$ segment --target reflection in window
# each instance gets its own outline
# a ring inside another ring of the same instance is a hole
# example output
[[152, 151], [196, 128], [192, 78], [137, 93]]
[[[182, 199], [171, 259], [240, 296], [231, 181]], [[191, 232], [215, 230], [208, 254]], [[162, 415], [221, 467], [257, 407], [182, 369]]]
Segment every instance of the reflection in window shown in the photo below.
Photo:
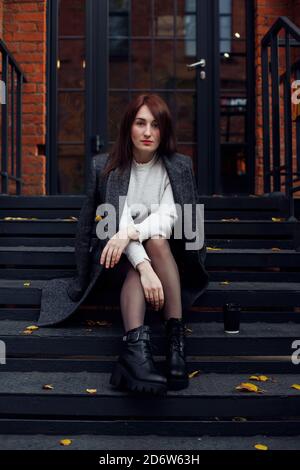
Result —
[[232, 0], [219, 0], [220, 27], [220, 53], [222, 54], [231, 52], [232, 27]]
[[110, 39], [109, 44], [111, 57], [128, 57], [129, 47], [128, 41], [129, 31], [129, 0], [110, 0], [109, 5], [109, 33]]
[[185, 15], [184, 19], [185, 35], [185, 56], [192, 57], [196, 55], [196, 40], [195, 42], [196, 36], [196, 0], [185, 0]]

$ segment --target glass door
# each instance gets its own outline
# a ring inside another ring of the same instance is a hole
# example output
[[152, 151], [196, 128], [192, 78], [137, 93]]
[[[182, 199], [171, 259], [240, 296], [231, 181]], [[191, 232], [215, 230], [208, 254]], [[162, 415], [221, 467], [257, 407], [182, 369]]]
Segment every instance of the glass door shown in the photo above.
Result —
[[49, 178], [49, 194], [79, 194], [85, 191], [87, 174], [92, 155], [110, 149], [117, 136], [120, 117], [129, 101], [138, 94], [151, 92], [160, 94], [169, 104], [175, 124], [179, 151], [192, 157], [200, 194], [229, 194], [254, 192], [254, 82], [253, 37], [253, 2], [248, 0], [53, 0], [49, 4], [50, 25], [48, 29], [49, 53], [48, 82], [49, 86], [47, 160]]

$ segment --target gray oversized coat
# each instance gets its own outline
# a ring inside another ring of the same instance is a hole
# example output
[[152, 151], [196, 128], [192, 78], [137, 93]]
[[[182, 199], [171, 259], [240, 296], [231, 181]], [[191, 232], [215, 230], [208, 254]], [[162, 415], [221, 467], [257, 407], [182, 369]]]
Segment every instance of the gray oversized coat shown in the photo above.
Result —
[[[101, 284], [101, 273], [106, 267], [100, 264], [100, 259], [103, 248], [109, 239], [103, 240], [97, 237], [97, 243], [92, 243], [96, 212], [98, 205], [105, 202], [113, 205], [116, 210], [116, 233], [119, 229], [119, 196], [127, 196], [130, 177], [130, 164], [121, 176], [118, 169], [111, 171], [106, 179], [100, 174], [108, 159], [108, 154], [101, 154], [93, 157], [85, 200], [81, 209], [76, 231], [75, 252], [77, 272], [73, 278], [57, 278], [49, 280], [42, 289], [40, 314], [37, 325], [42, 326], [48, 326], [58, 324], [72, 315], [84, 301], [99, 279]], [[169, 240], [170, 247], [178, 266], [181, 280], [181, 293], [183, 310], [189, 309], [206, 289], [209, 282], [209, 276], [204, 266], [206, 255], [206, 245], [205, 238], [203, 248], [196, 250], [185, 250], [185, 241], [190, 242], [190, 239], [185, 239], [184, 230], [182, 230], [183, 235], [182, 239], [174, 238], [173, 232]], [[191, 204], [195, 206], [199, 199], [191, 158], [175, 152], [171, 157], [163, 156], [162, 158], [170, 180], [175, 203], [180, 205], [183, 211], [184, 204]]]

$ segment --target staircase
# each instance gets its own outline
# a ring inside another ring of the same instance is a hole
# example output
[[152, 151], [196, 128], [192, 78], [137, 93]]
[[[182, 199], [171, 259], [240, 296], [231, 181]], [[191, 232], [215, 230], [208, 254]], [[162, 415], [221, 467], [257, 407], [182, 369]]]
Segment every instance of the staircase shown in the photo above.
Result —
[[[25, 330], [38, 319], [41, 287], [50, 278], [73, 276], [75, 268], [74, 238], [82, 197], [51, 196], [37, 197], [0, 196], [0, 339], [6, 343], [7, 364], [0, 364], [0, 448], [5, 449], [61, 449], [60, 439], [72, 439], [69, 449], [252, 449], [255, 444], [265, 444], [271, 449], [298, 449], [300, 433], [300, 391], [290, 386], [300, 383], [299, 366], [292, 364], [293, 342], [300, 339], [300, 222], [286, 220], [289, 201], [284, 197], [202, 197], [200, 202], [205, 204], [205, 227], [208, 249], [206, 266], [210, 274], [210, 284], [205, 294], [191, 310], [184, 313], [187, 324], [187, 347], [189, 371], [195, 372], [188, 389], [158, 397], [135, 395], [113, 389], [109, 384], [110, 372], [119, 352], [123, 330], [116, 292], [100, 292], [90, 295], [75, 316], [57, 327]], [[238, 302], [242, 307], [241, 331], [238, 335], [224, 334], [222, 309], [226, 302]], [[164, 371], [164, 341], [161, 319], [158, 313], [147, 311], [146, 322], [152, 326], [156, 357], [160, 370]], [[243, 382], [253, 383], [264, 389], [263, 393], [236, 391], [235, 387]], [[271, 379], [263, 383], [248, 379], [253, 375], [266, 375]], [[86, 389], [97, 389], [96, 393], [89, 393]]]

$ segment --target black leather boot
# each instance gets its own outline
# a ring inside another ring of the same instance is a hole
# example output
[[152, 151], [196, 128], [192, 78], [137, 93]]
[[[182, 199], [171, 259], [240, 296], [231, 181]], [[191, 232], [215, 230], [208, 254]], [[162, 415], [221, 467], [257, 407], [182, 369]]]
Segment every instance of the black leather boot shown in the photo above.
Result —
[[157, 394], [164, 394], [167, 390], [167, 381], [165, 376], [161, 375], [157, 369], [152, 356], [152, 346], [150, 340], [150, 328], [147, 324], [131, 330], [123, 337], [123, 350], [115, 366], [110, 379], [110, 384], [120, 388], [122, 387], [132, 391], [143, 392]]
[[166, 339], [167, 345], [166, 356], [167, 378], [169, 390], [180, 390], [188, 387], [189, 381], [188, 372], [186, 362], [185, 339], [185, 326], [182, 319], [170, 318], [165, 323]]

